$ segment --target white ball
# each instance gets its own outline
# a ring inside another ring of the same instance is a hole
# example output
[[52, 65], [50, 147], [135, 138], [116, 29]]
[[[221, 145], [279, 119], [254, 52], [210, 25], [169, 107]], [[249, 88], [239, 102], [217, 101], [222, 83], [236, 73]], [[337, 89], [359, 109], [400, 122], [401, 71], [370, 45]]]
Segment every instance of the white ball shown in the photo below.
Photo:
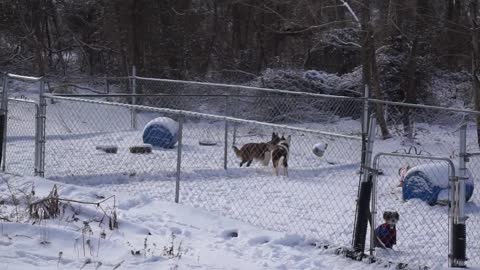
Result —
[[314, 145], [312, 150], [315, 155], [319, 157], [322, 157], [324, 154], [328, 146], [328, 144], [324, 143], [319, 143]]

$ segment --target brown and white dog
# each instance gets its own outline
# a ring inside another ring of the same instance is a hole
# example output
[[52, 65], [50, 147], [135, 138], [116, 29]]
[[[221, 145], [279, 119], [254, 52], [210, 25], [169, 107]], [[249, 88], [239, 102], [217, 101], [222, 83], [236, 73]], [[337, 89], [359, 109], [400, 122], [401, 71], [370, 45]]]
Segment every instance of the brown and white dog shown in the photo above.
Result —
[[267, 166], [271, 158], [272, 149], [280, 142], [280, 138], [277, 133], [272, 133], [272, 137], [270, 141], [266, 143], [249, 143], [244, 145], [239, 149], [235, 146], [232, 147], [237, 157], [241, 160], [240, 167], [242, 167], [244, 163], [247, 163], [246, 166], [249, 167], [253, 160], [260, 161], [263, 166]]
[[288, 136], [285, 140], [284, 136], [282, 136], [279, 143], [273, 147], [272, 152], [272, 161], [275, 175], [278, 176], [279, 174], [278, 169], [279, 171], [279, 166], [280, 160], [283, 167], [284, 173], [284, 175], [288, 177], [288, 161], [291, 136]]

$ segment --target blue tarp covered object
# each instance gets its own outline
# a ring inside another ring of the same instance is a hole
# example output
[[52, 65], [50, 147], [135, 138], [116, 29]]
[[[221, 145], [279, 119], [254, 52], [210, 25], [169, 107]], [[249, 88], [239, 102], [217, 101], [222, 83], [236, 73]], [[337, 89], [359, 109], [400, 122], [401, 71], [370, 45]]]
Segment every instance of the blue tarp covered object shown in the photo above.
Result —
[[[420, 199], [431, 205], [435, 205], [440, 201], [449, 201], [449, 169], [446, 163], [430, 163], [413, 167], [406, 174], [403, 182], [402, 191], [404, 200], [416, 199]], [[466, 201], [468, 201], [472, 196], [474, 189], [474, 185], [473, 178], [470, 172], [467, 169], [467, 180], [465, 180], [466, 190]]]
[[143, 142], [147, 144], [151, 144], [152, 146], [164, 148], [173, 148], [177, 142], [178, 138], [178, 123], [172, 119], [165, 117], [160, 117], [154, 119], [147, 124], [144, 129], [143, 134]]

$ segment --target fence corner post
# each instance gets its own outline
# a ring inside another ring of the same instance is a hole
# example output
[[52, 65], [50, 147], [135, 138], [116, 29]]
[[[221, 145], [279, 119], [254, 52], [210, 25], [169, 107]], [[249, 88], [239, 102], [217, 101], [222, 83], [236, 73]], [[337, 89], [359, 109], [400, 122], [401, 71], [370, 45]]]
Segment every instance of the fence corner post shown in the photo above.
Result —
[[362, 180], [360, 183], [357, 204], [357, 209], [355, 219], [353, 241], [353, 253], [350, 257], [360, 261], [364, 254], [366, 241], [366, 237], [368, 226], [368, 221], [371, 214], [370, 211], [370, 203], [372, 191], [372, 182], [373, 175], [371, 170], [372, 166], [371, 166], [373, 150], [373, 146], [376, 132], [376, 121], [375, 114], [370, 115], [368, 134], [368, 138], [366, 148], [365, 157], [362, 164], [363, 170]]
[[178, 141], [177, 146], [177, 160], [176, 175], [175, 196], [175, 200], [174, 198], [175, 203], [179, 203], [180, 190], [181, 170], [181, 166], [182, 158], [181, 160], [182, 155], [183, 137], [183, 128], [184, 120], [185, 116], [180, 114], [179, 119]]
[[466, 163], [468, 156], [466, 149], [467, 124], [463, 122], [460, 131], [459, 166], [457, 180], [455, 184], [456, 188], [454, 194], [453, 203], [454, 225], [450, 228], [451, 240], [451, 250], [449, 256], [449, 262], [451, 267], [456, 267], [463, 268], [467, 266], [465, 264], [466, 260], [466, 228], [465, 203], [466, 199], [465, 192], [466, 167]]

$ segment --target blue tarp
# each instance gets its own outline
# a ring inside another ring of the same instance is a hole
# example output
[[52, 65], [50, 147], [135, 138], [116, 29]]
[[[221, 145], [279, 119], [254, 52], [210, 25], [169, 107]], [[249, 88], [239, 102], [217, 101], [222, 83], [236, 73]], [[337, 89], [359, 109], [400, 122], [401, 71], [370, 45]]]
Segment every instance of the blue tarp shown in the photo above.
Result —
[[[402, 191], [404, 200], [415, 199], [420, 199], [426, 202], [430, 205], [435, 205], [439, 201], [439, 193], [448, 194], [449, 190], [448, 176], [448, 172], [446, 171], [440, 175], [438, 174], [432, 173], [432, 168], [438, 168], [437, 164], [431, 166], [423, 165], [410, 169], [408, 173], [407, 173], [403, 182], [403, 186]], [[468, 174], [470, 177], [465, 181], [466, 191], [466, 201], [468, 201], [472, 196], [474, 189], [473, 180], [469, 172]]]
[[171, 130], [169, 130], [166, 126], [159, 123], [152, 123], [154, 124], [147, 125], [143, 133], [143, 142], [147, 144], [151, 144], [152, 146], [164, 148], [173, 148], [177, 142], [178, 137], [176, 133], [172, 134]]

